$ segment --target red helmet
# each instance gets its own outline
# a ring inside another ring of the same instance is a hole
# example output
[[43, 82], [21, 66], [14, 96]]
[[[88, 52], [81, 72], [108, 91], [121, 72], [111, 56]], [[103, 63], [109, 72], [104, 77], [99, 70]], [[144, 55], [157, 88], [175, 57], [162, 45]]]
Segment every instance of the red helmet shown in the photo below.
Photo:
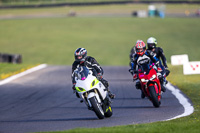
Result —
[[146, 45], [142, 40], [138, 40], [136, 43], [136, 47], [135, 45], [136, 49], [136, 53], [141, 56], [146, 52]]

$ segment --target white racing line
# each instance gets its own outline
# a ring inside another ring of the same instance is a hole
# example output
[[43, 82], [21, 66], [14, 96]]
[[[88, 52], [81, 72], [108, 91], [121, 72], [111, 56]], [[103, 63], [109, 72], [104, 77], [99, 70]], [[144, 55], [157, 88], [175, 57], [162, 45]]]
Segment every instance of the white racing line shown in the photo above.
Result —
[[46, 67], [47, 67], [47, 64], [43, 64], [39, 65], [30, 69], [27, 70], [18, 74], [12, 76], [1, 81], [0, 80], [0, 85], [3, 85], [12, 81], [13, 80], [17, 79], [18, 78], [26, 75], [33, 72], [37, 71]]
[[[171, 91], [173, 95], [177, 98], [179, 102], [184, 108], [184, 113], [182, 114], [169, 119], [165, 120], [166, 121], [182, 117], [187, 116], [193, 113], [194, 112], [194, 108], [188, 100], [183, 94], [182, 95], [180, 90], [175, 88], [174, 86], [169, 83], [168, 83], [166, 87], [167, 87], [167, 89]], [[42, 64], [40, 65], [35, 67], [27, 70], [23, 72], [10, 77], [4, 80], [0, 81], [0, 85], [3, 85], [7, 83], [11, 82], [11, 81], [23, 76], [39, 70], [47, 67], [47, 64]]]
[[182, 114], [166, 120], [166, 121], [176, 119], [182, 117], [187, 116], [193, 113], [194, 112], [194, 108], [188, 100], [181, 92], [180, 90], [176, 88], [170, 83], [168, 83], [166, 87], [167, 87], [167, 89], [171, 91], [173, 95], [177, 98], [179, 102], [184, 108], [184, 113], [182, 113]]

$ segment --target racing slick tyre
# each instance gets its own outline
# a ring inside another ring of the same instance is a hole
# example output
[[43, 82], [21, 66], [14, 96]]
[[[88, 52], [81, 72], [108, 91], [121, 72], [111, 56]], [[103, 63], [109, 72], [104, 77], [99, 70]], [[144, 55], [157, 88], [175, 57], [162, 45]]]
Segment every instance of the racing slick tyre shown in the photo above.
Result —
[[112, 110], [111, 106], [107, 106], [105, 114], [105, 117], [111, 117], [112, 115]]
[[95, 113], [99, 119], [103, 119], [104, 118], [104, 114], [103, 110], [101, 106], [98, 102], [95, 97], [93, 97], [89, 99], [93, 109]]
[[149, 91], [152, 102], [154, 106], [155, 107], [159, 107], [160, 105], [160, 101], [158, 99], [158, 93], [157, 95], [154, 87], [155, 86], [149, 86]]

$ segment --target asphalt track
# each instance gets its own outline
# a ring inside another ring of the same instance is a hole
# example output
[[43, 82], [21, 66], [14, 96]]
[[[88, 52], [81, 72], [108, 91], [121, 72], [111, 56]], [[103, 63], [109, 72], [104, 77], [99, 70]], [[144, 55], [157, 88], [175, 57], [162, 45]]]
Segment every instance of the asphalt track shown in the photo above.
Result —
[[162, 96], [162, 102], [160, 108], [155, 108], [147, 98], [143, 99], [140, 98], [140, 90], [135, 89], [135, 85], [129, 72], [128, 71], [129, 68], [125, 66], [103, 66], [104, 72], [104, 78], [109, 81], [111, 91], [116, 94], [116, 99], [114, 99], [112, 105], [113, 113], [112, 117], [100, 120], [96, 117], [95, 113], [87, 109], [84, 103], [80, 103], [78, 98], [72, 93], [71, 84], [71, 66], [49, 66], [44, 69], [31, 73], [0, 86], [0, 133], [21, 133], [45, 131], [54, 131], [67, 130], [79, 127], [91, 128], [100, 127], [108, 127], [120, 125], [127, 125], [141, 123], [146, 123], [167, 120], [184, 113], [184, 108], [173, 94], [168, 89]]

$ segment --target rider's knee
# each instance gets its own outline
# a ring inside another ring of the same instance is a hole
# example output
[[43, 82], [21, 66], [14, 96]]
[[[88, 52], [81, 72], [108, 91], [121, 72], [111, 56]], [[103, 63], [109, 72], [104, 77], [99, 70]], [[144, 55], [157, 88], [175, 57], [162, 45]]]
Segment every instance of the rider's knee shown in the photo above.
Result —
[[109, 87], [109, 85], [108, 81], [102, 78], [101, 81], [103, 85], [107, 88]]

